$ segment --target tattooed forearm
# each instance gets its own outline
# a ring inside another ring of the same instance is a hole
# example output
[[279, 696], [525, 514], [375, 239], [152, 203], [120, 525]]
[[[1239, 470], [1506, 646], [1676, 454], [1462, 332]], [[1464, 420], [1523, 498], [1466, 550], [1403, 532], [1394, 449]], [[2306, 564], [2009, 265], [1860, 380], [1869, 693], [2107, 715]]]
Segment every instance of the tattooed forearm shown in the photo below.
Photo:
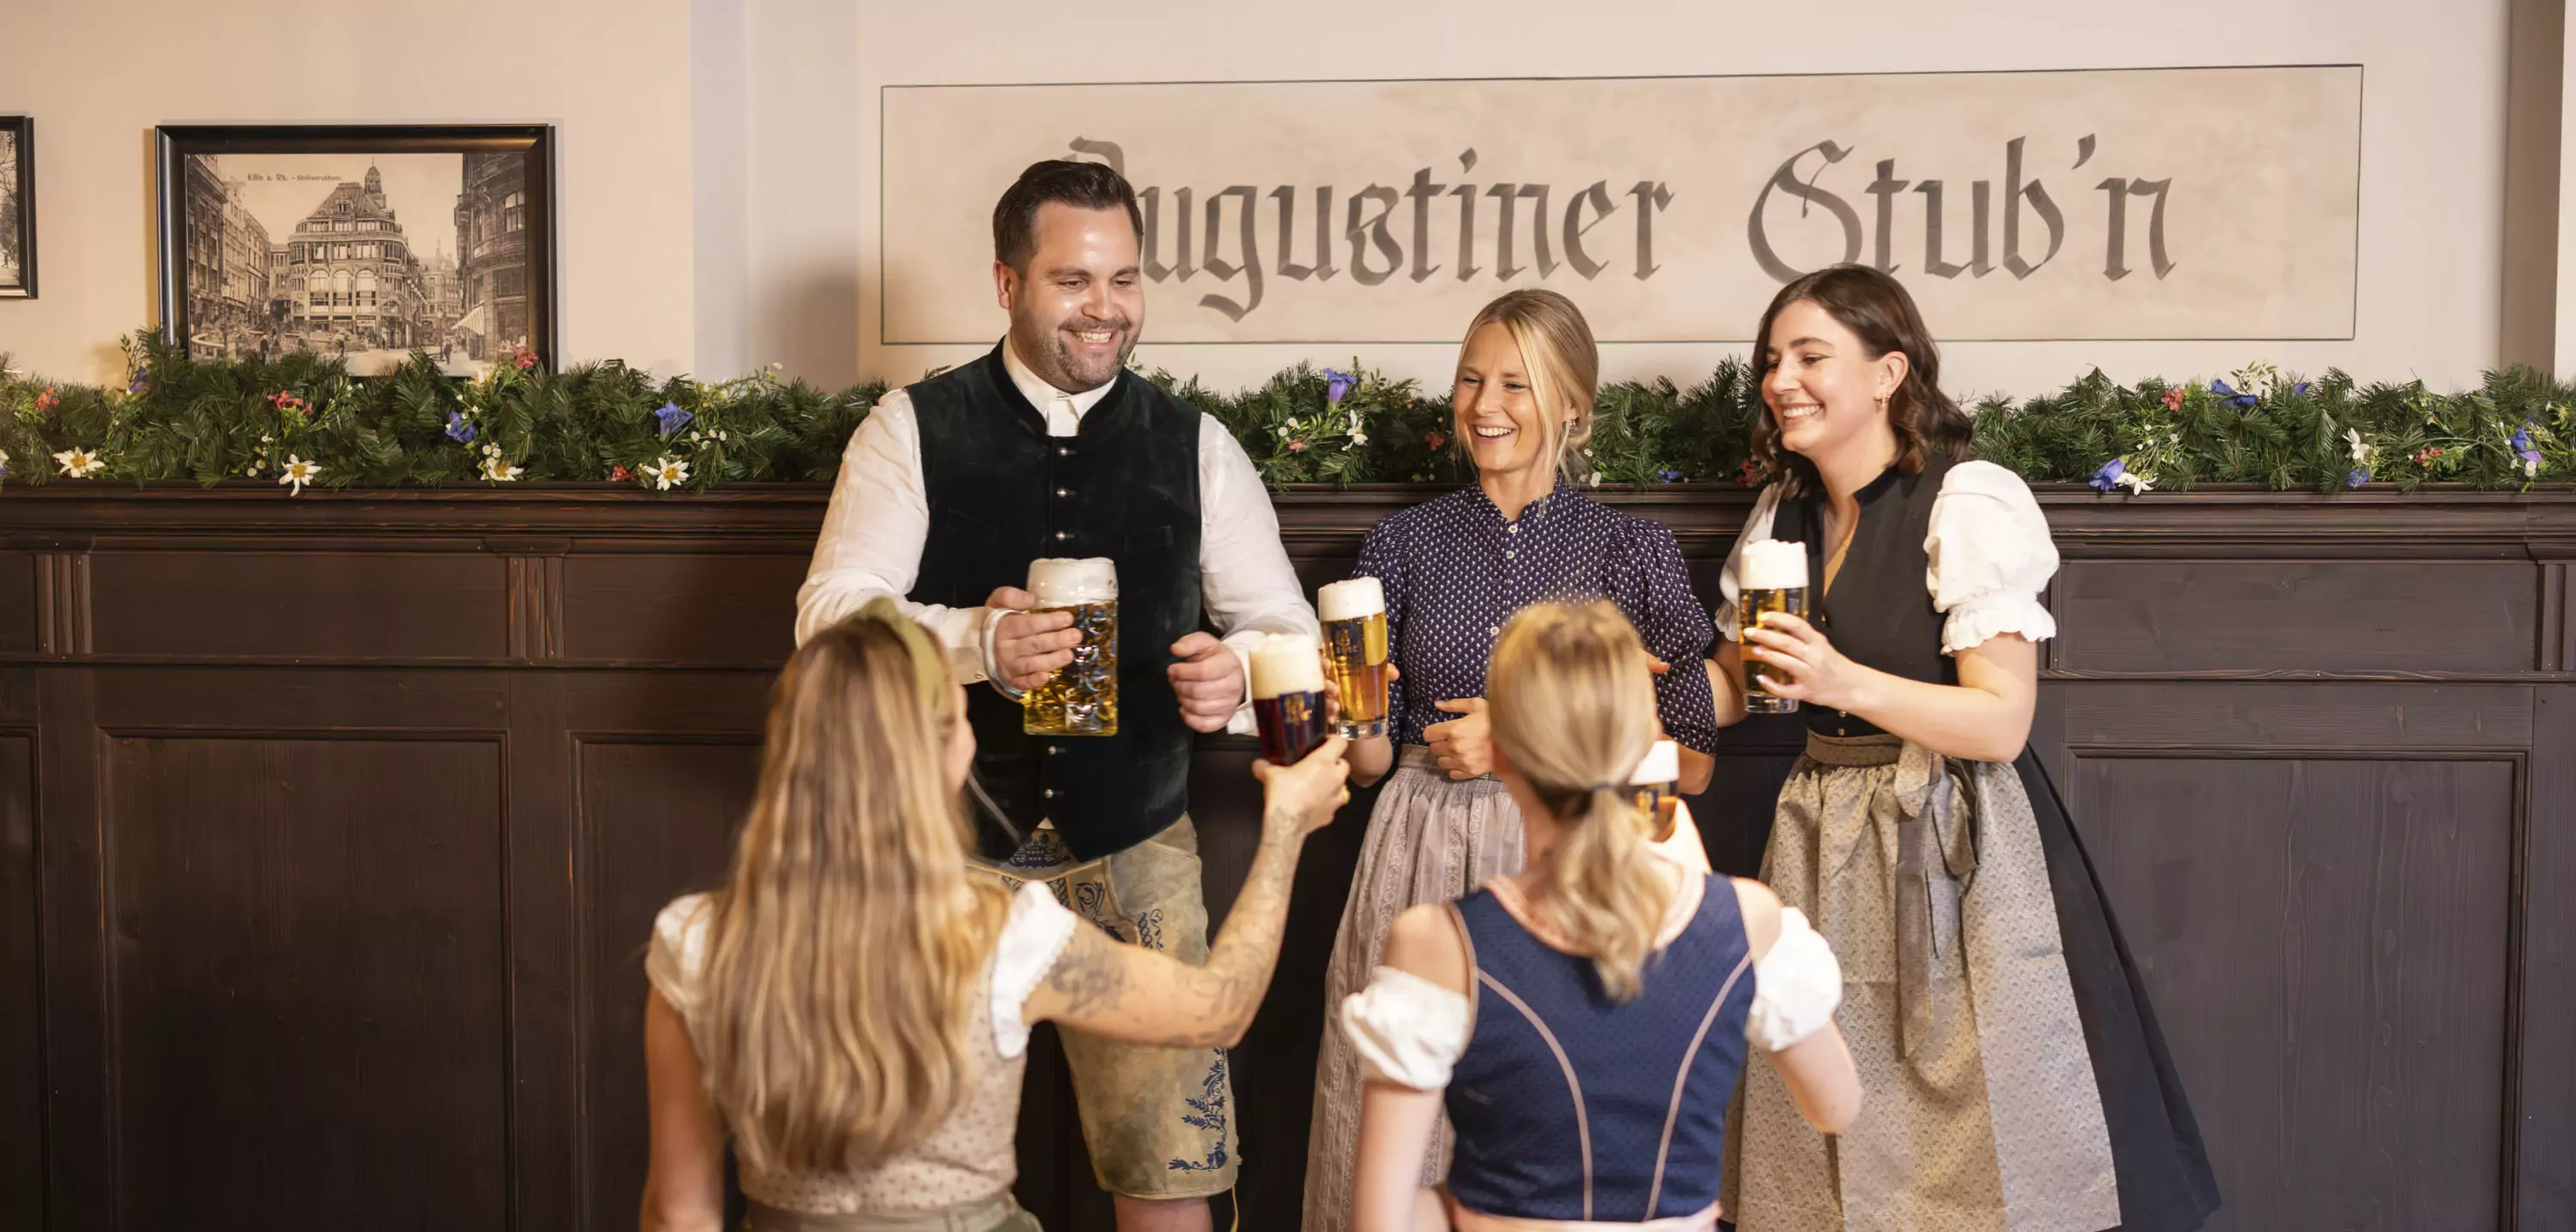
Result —
[[1249, 876], [1202, 966], [1189, 966], [1165, 955], [1117, 941], [1092, 928], [1079, 927], [1031, 1002], [1043, 1016], [1115, 1038], [1172, 1046], [1231, 1045], [1238, 1043], [1258, 1007], [1276, 963], [1291, 886], [1303, 837], [1302, 828], [1275, 818], [1268, 824]]
[[1231, 1036], [1238, 1038], [1249, 1022], [1268, 984], [1278, 956], [1290, 890], [1304, 840], [1297, 827], [1273, 818], [1265, 818], [1263, 839], [1250, 873], [1217, 937], [1203, 971], [1212, 981], [1211, 996], [1225, 1009]]

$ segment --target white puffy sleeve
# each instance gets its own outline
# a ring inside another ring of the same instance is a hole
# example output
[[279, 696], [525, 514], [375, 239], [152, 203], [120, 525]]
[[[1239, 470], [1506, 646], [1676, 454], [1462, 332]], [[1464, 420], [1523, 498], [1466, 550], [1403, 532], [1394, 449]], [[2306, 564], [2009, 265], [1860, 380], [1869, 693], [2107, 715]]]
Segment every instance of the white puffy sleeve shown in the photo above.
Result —
[[1022, 885], [1013, 897], [991, 961], [990, 1010], [997, 1052], [1005, 1058], [1017, 1057], [1026, 1050], [1031, 1030], [1023, 1017], [1024, 1002], [1053, 967], [1072, 937], [1077, 921], [1044, 884], [1033, 882]]
[[1745, 1029], [1749, 1043], [1766, 1052], [1777, 1052], [1795, 1045], [1830, 1023], [1842, 997], [1842, 975], [1831, 947], [1796, 907], [1782, 909], [1780, 934], [1755, 968], [1756, 990]]
[[645, 971], [650, 984], [686, 1023], [692, 1023], [700, 1000], [708, 943], [714, 916], [705, 894], [690, 894], [671, 901], [657, 916], [645, 958]]
[[1933, 505], [1926, 542], [1928, 587], [1936, 609], [1945, 615], [1943, 653], [1952, 655], [2009, 632], [2035, 642], [2056, 635], [2056, 624], [2039, 597], [2060, 563], [2043, 513], [2022, 478], [1992, 462], [1970, 461], [1951, 468]]
[[1466, 996], [1405, 971], [1380, 965], [1366, 988], [1345, 998], [1339, 1012], [1341, 1026], [1361, 1060], [1364, 1078], [1426, 1091], [1444, 1089], [1468, 1041], [1470, 1005]]
[[1740, 573], [1741, 555], [1747, 542], [1770, 538], [1781, 488], [1775, 483], [1763, 488], [1721, 571], [1720, 580], [1721, 602], [1712, 615], [1720, 639], [1731, 641], [1738, 640], [1738, 605], [1740, 601]]

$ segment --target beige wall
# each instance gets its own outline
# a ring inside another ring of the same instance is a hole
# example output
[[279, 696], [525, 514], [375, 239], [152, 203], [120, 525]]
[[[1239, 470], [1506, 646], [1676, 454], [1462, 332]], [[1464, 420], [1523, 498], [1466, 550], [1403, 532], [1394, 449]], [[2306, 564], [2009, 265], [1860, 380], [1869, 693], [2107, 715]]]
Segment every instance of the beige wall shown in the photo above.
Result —
[[[2348, 343], [1965, 343], [1951, 349], [1949, 382], [1962, 392], [2051, 388], [2100, 363], [2116, 377], [2223, 373], [2246, 360], [2464, 385], [2499, 356], [2507, 0], [2176, 0], [2156, 5], [1990, 0], [1950, 5], [1864, 0], [1833, 6], [1489, 0], [1476, 4], [1317, 0], [1260, 9], [1136, 0], [1097, 21], [1033, 0], [944, 5], [872, 0], [407, 0], [399, 5], [258, 0], [9, 0], [8, 38], [31, 48], [0, 81], [0, 109], [38, 117], [44, 298], [0, 304], [0, 344], [22, 368], [100, 376], [113, 338], [152, 311], [149, 128], [160, 122], [543, 120], [559, 125], [564, 350], [718, 377], [769, 362], [831, 384], [864, 374], [906, 381], [961, 349], [874, 347], [876, 89], [886, 83], [1820, 72], [2351, 62], [2366, 65], [2358, 336]], [[1144, 360], [1244, 383], [1300, 359], [1349, 360], [1288, 346], [1153, 348], [1149, 323]], [[1704, 372], [1720, 348], [1642, 345], [1614, 347], [1604, 360], [1611, 376]], [[1374, 348], [1363, 361], [1445, 382], [1448, 347]]]
[[155, 317], [152, 127], [164, 123], [367, 122], [549, 122], [558, 126], [560, 336], [568, 356], [621, 357], [662, 370], [686, 370], [694, 360], [690, 171], [689, 12], [687, 0], [421, 0], [406, 3], [288, 0], [8, 0], [0, 6], [0, 111], [34, 116], [38, 156], [40, 299], [0, 302], [0, 346], [19, 368], [75, 379], [100, 379], [116, 372], [115, 338]]
[[[1330, 0], [1278, 6], [1251, 20], [1226, 20], [1223, 7], [1152, 2], [1121, 5], [1119, 20], [1086, 27], [1064, 21], [1061, 5], [1015, 1], [974, 5], [866, 5], [858, 27], [862, 249], [875, 241], [876, 87], [887, 83], [1770, 73], [2358, 62], [2365, 70], [2357, 338], [2347, 343], [1961, 343], [1946, 358], [1954, 389], [2033, 391], [2060, 385], [2099, 363], [2116, 377], [2223, 373], [2253, 358], [2312, 373], [2337, 364], [2367, 378], [2421, 375], [2441, 386], [2471, 382], [2498, 357], [2506, 5], [2500, 0], [2176, 0], [2150, 5], [2007, 0], [1929, 6], [1916, 0], [1852, 0], [1839, 6], [1597, 2], [1587, 5], [1495, 0], [1469, 5]], [[1220, 384], [1248, 382], [1296, 359], [1348, 359], [1291, 346], [1153, 348], [1150, 318], [1142, 353], [1147, 362], [1195, 369]], [[1607, 349], [1609, 376], [1704, 373], [1720, 348], [1639, 345]], [[958, 348], [879, 348], [869, 341], [861, 352], [868, 370], [900, 379], [961, 357]], [[1448, 347], [1373, 347], [1362, 359], [1444, 384], [1455, 353]], [[862, 339], [876, 337], [873, 284], [863, 275]], [[1016, 26], [1043, 37], [1005, 37]]]

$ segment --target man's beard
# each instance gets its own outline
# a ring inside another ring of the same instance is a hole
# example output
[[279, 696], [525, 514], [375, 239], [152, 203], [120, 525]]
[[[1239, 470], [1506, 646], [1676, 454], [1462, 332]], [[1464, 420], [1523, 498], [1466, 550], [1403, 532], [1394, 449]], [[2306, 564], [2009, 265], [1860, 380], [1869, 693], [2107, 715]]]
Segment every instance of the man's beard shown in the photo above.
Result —
[[[1130, 323], [1075, 320], [1060, 323], [1048, 331], [1046, 344], [1041, 350], [1055, 372], [1039, 374], [1062, 387], [1078, 392], [1097, 388], [1114, 380], [1132, 354], [1137, 342], [1136, 332]], [[1067, 337], [1067, 333], [1105, 328], [1115, 331], [1120, 341], [1114, 358], [1094, 362], [1100, 365], [1095, 368], [1085, 368], [1085, 361]]]

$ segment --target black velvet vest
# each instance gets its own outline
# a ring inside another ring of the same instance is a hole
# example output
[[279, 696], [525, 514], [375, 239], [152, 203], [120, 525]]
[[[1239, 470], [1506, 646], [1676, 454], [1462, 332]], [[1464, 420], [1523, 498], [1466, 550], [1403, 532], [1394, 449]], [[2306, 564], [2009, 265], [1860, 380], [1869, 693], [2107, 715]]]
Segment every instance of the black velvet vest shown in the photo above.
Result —
[[[979, 607], [996, 587], [1024, 587], [1030, 562], [1041, 557], [1110, 557], [1118, 570], [1119, 733], [1115, 736], [1039, 739], [1022, 733], [1022, 708], [985, 686], [968, 690], [980, 782], [1023, 835], [1048, 818], [1075, 854], [1086, 859], [1121, 851], [1169, 827], [1185, 810], [1191, 741], [1167, 675], [1170, 645], [1201, 625], [1198, 410], [1123, 371], [1108, 396], [1083, 415], [1075, 437], [1049, 437], [1043, 415], [1013, 385], [998, 349], [976, 362], [909, 387], [918, 422], [930, 527], [911, 601]], [[1008, 855], [1013, 840], [987, 819], [979, 828], [978, 847], [989, 857]]]
[[[1809, 596], [1812, 621], [1840, 653], [1858, 663], [1905, 678], [1947, 685], [1957, 684], [1955, 660], [1941, 653], [1945, 617], [1934, 607], [1927, 584], [1928, 555], [1925, 546], [1932, 509], [1952, 461], [1935, 456], [1917, 474], [1907, 475], [1892, 467], [1860, 491], [1858, 528], [1830, 588]], [[1806, 543], [1811, 579], [1823, 580], [1826, 544], [1821, 494], [1782, 501], [1775, 511], [1772, 538]], [[1880, 727], [1829, 708], [1807, 705], [1800, 707], [1810, 731], [1853, 736], [1880, 733]]]

